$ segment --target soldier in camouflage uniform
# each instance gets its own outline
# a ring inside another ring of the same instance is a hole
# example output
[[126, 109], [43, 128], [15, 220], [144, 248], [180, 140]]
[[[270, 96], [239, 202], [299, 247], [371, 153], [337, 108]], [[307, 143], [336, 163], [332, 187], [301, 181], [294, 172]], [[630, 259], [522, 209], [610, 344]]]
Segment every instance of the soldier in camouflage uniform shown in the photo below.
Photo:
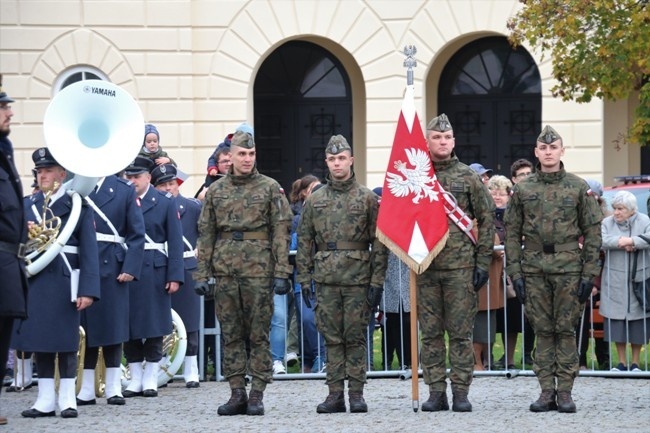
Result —
[[378, 197], [369, 189], [357, 183], [352, 167], [354, 159], [351, 155], [351, 148], [344, 136], [336, 135], [331, 138], [325, 150], [329, 173], [326, 186], [313, 193], [305, 202], [297, 232], [298, 244], [296, 260], [298, 274], [297, 280], [303, 288], [309, 286], [313, 278], [316, 288], [315, 316], [318, 329], [325, 339], [327, 351], [327, 380], [329, 394], [326, 400], [317, 407], [317, 413], [345, 412], [344, 379], [348, 379], [350, 412], [367, 412], [368, 408], [363, 396], [363, 388], [366, 381], [366, 333], [369, 316], [380, 303], [387, 262], [387, 250], [375, 237], [378, 208]]
[[[214, 294], [216, 310], [224, 339], [224, 374], [230, 385], [231, 396], [228, 402], [218, 408], [218, 415], [264, 415], [263, 392], [272, 379], [272, 365], [269, 336], [273, 306], [273, 293], [285, 294], [291, 290], [290, 276], [293, 270], [288, 261], [292, 213], [281, 186], [274, 180], [259, 173], [255, 167], [256, 152], [253, 137], [248, 133], [239, 131], [234, 134], [231, 145], [232, 166], [227, 176], [209, 187], [199, 221], [198, 267], [194, 274], [196, 292], [201, 295], [209, 294], [208, 279], [213, 276], [217, 279]], [[247, 367], [253, 378], [249, 397], [245, 391]], [[247, 365], [246, 340], [250, 340], [250, 358]]]
[[[601, 242], [600, 222], [603, 216], [596, 199], [583, 179], [565, 171], [561, 158], [564, 154], [562, 137], [552, 128], [547, 125], [537, 139], [535, 154], [539, 161], [535, 172], [515, 185], [505, 216], [506, 234], [507, 272], [520, 299], [537, 337], [537, 345], [533, 368], [542, 389], [539, 399], [530, 405], [530, 411], [537, 412], [556, 410], [563, 412], [577, 412], [570, 393], [579, 370], [575, 333], [583, 304], [591, 293], [594, 279], [599, 273], [598, 259]], [[578, 242], [583, 237], [582, 250]]]
[[421, 364], [425, 383], [429, 386], [429, 398], [422, 406], [422, 411], [440, 411], [449, 409], [446, 391], [446, 358], [445, 331], [449, 339], [450, 379], [453, 397], [452, 411], [469, 412], [473, 409], [467, 397], [473, 374], [474, 361], [473, 344], [473, 329], [477, 306], [477, 291], [487, 283], [489, 266], [491, 262], [494, 238], [494, 202], [479, 176], [468, 166], [460, 162], [453, 151], [455, 144], [452, 126], [444, 113], [431, 120], [427, 126], [426, 140], [437, 178], [443, 189], [454, 197], [458, 207], [469, 219], [478, 225], [478, 242], [476, 246], [467, 232], [448, 219], [449, 236], [445, 246], [426, 271], [419, 276], [417, 281], [418, 313], [422, 341]]

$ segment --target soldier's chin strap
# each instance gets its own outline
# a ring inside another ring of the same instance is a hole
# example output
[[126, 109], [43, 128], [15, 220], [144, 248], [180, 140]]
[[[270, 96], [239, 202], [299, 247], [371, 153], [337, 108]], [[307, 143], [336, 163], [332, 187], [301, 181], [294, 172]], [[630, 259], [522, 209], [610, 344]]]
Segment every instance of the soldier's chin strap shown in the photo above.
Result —
[[469, 237], [473, 244], [476, 245], [477, 241], [476, 237], [472, 231], [473, 226], [473, 222], [462, 209], [458, 207], [457, 202], [454, 196], [446, 191], [438, 181], [438, 186], [441, 193], [444, 198], [443, 205], [448, 218]]

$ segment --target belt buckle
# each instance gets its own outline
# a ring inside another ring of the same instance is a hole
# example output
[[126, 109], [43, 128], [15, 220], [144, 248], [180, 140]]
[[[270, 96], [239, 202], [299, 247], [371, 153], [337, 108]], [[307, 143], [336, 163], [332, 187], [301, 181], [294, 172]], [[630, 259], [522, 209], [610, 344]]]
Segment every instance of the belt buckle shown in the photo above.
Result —
[[543, 244], [543, 252], [546, 254], [554, 254], [555, 252], [555, 245], [553, 244]]
[[26, 249], [26, 244], [22, 243], [19, 243], [17, 253], [17, 258], [22, 259], [26, 258], [25, 257]]
[[238, 241], [242, 241], [244, 240], [244, 236], [243, 232], [239, 231], [233, 231], [232, 234], [232, 240]]
[[326, 242], [327, 250], [328, 250], [332, 251], [337, 249], [336, 246], [336, 242]]

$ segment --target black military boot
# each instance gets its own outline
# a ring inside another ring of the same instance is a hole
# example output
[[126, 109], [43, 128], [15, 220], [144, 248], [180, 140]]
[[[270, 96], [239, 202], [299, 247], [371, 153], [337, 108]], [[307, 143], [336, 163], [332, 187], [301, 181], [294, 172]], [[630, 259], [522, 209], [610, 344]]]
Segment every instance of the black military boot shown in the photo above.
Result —
[[246, 394], [246, 390], [242, 388], [231, 389], [231, 396], [227, 403], [218, 407], [218, 415], [239, 415], [246, 414], [247, 410], [248, 398]]
[[566, 413], [575, 413], [577, 409], [575, 404], [572, 398], [570, 391], [557, 391], [557, 408], [559, 412]]
[[363, 395], [363, 391], [349, 391], [349, 395], [350, 411], [352, 413], [363, 413], [368, 412], [368, 407], [364, 399]]
[[553, 410], [557, 410], [558, 408], [556, 401], [556, 394], [555, 390], [550, 389], [548, 390], [542, 390], [542, 391], [537, 401], [536, 401], [530, 405], [530, 411], [535, 412], [547, 412]]
[[258, 390], [251, 390], [249, 397], [248, 404], [246, 412], [247, 415], [264, 415], [263, 392]]
[[331, 390], [325, 401], [317, 406], [317, 413], [337, 413], [346, 412], [346, 408], [344, 396], [344, 391], [331, 392]]
[[431, 391], [428, 400], [422, 404], [422, 411], [434, 412], [438, 411], [449, 410], [448, 400], [447, 397], [446, 392], [438, 391]]
[[457, 389], [452, 391], [453, 397], [452, 411], [457, 412], [472, 412], [472, 406], [468, 399], [468, 391], [464, 390], [459, 390]]

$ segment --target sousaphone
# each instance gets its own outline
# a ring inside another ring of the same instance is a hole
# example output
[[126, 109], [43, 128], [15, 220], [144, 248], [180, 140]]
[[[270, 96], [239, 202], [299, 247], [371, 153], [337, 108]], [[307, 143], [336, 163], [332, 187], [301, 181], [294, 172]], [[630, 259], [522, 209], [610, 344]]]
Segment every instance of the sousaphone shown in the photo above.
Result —
[[29, 276], [33, 276], [42, 270], [61, 252], [77, 225], [81, 211], [83, 198], [91, 192], [101, 177], [117, 173], [129, 164], [137, 155], [141, 147], [144, 128], [144, 118], [138, 105], [129, 93], [120, 87], [109, 82], [97, 80], [83, 80], [67, 86], [54, 97], [47, 108], [43, 124], [45, 143], [57, 162], [69, 172], [75, 173], [74, 178], [61, 186], [71, 197], [73, 205], [68, 222], [58, 232], [56, 240], [50, 244], [45, 251], [35, 250], [26, 255], [26, 270]]

